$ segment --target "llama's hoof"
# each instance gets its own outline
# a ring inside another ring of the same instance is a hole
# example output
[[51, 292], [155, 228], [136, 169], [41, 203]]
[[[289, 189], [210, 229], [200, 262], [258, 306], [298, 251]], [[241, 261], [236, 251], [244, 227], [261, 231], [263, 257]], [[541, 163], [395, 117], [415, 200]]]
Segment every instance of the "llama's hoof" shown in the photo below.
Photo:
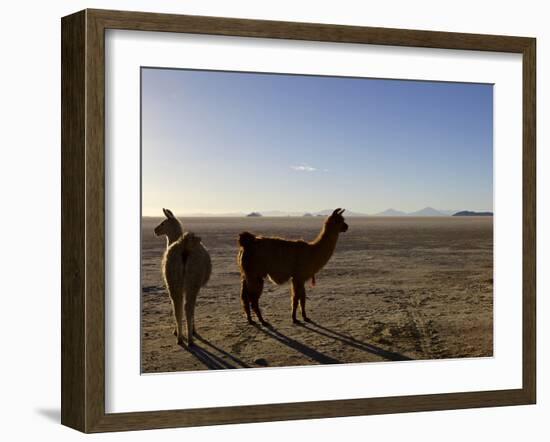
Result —
[[308, 317], [303, 317], [303, 321], [307, 323], [311, 323], [313, 321]]
[[195, 345], [193, 340], [190, 340], [187, 342], [187, 346], [189, 349], [194, 347]]
[[184, 346], [185, 345], [185, 341], [183, 337], [184, 336], [178, 336], [177, 340], [177, 344], [180, 345]]
[[264, 320], [262, 320], [261, 323], [262, 326], [270, 328], [268, 327], [271, 327], [271, 324], [268, 322]]
[[173, 335], [176, 336], [178, 336], [178, 332], [176, 327], [173, 331]]
[[295, 318], [292, 318], [292, 323], [295, 325], [300, 325], [301, 323], [300, 321]]
[[248, 324], [251, 325], [255, 325], [255, 321], [250, 318], [248, 319], [247, 320]]

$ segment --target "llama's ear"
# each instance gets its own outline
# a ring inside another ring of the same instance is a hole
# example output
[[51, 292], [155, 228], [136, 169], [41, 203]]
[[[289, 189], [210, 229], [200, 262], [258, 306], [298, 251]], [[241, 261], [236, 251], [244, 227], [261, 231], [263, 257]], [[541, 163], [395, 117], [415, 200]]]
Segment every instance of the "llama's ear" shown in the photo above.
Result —
[[341, 215], [344, 213], [345, 209], [341, 209], [339, 213]]
[[331, 216], [333, 216], [337, 215], [340, 210], [343, 210], [340, 208], [338, 208], [334, 210]]
[[174, 214], [168, 209], [163, 208], [163, 212], [166, 217], [169, 218], [175, 218]]

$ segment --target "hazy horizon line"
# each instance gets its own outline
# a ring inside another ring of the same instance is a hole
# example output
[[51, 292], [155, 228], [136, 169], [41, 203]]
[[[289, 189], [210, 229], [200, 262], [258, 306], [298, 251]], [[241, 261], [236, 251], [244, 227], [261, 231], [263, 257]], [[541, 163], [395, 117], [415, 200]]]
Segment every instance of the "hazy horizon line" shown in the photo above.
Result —
[[[320, 216], [327, 216], [331, 213], [327, 213], [328, 209], [312, 211], [259, 210], [227, 212], [179, 212], [178, 210], [170, 209], [176, 212], [176, 216], [185, 217], [246, 217], [252, 213], [256, 213], [266, 217], [304, 217], [305, 215]], [[356, 211], [351, 209], [347, 210], [350, 216], [392, 216], [383, 214], [386, 212], [394, 212], [400, 214], [392, 215], [396, 217], [403, 216], [410, 216], [428, 209], [440, 213], [434, 216], [451, 216], [456, 213], [464, 211], [477, 212], [481, 213], [486, 212], [494, 213], [493, 209], [436, 209], [430, 206], [427, 206], [420, 209], [409, 211], [391, 208], [376, 212], [370, 212]], [[158, 214], [142, 213], [142, 217], [150, 217], [154, 218], [163, 217], [161, 213]]]

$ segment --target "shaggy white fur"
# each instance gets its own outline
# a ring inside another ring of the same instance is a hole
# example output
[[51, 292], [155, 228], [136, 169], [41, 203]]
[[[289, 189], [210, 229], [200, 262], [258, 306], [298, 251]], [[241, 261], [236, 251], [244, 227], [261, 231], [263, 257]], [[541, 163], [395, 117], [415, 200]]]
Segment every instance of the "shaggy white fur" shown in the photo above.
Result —
[[[156, 236], [167, 235], [167, 245], [162, 262], [162, 271], [165, 283], [171, 299], [176, 326], [174, 330], [179, 345], [184, 343], [182, 329], [183, 311], [185, 311], [187, 328], [187, 346], [193, 346], [193, 334], [195, 333], [194, 314], [196, 299], [201, 287], [205, 286], [210, 277], [212, 269], [210, 255], [198, 236], [191, 232], [184, 233], [180, 223], [170, 210], [162, 209], [168, 218], [155, 228]], [[179, 237], [174, 236], [179, 233]]]

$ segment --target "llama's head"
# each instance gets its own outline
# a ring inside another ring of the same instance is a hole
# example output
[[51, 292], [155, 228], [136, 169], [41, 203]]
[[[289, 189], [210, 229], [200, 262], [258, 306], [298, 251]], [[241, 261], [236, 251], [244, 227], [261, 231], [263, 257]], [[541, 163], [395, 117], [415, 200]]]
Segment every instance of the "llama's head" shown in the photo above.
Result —
[[163, 207], [163, 212], [166, 217], [154, 230], [154, 233], [158, 236], [166, 235], [170, 243], [178, 239], [182, 234], [182, 227], [179, 221], [169, 209], [164, 209]]
[[336, 208], [333, 212], [327, 219], [325, 222], [326, 227], [331, 230], [340, 233], [346, 232], [348, 229], [348, 224], [346, 223], [342, 214], [345, 209]]
[[196, 235], [192, 232], [187, 232], [183, 234], [182, 240], [183, 248], [185, 252], [191, 252], [195, 247], [201, 243], [201, 237], [200, 237]]

